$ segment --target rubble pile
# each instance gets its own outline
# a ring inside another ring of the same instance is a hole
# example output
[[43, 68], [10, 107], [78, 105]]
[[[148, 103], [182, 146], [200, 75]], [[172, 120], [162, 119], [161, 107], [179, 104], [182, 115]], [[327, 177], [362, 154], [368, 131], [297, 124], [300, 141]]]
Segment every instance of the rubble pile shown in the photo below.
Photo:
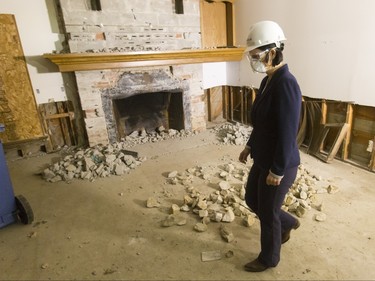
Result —
[[125, 149], [126, 147], [123, 143], [119, 142], [111, 145], [97, 145], [91, 148], [73, 150], [70, 154], [66, 155], [63, 159], [51, 165], [42, 172], [42, 176], [46, 181], [53, 182], [64, 181], [69, 182], [75, 178], [93, 181], [96, 177], [107, 177], [111, 175], [122, 175], [127, 173], [132, 169], [140, 165], [146, 158], [138, 158], [137, 153]]
[[297, 175], [296, 179], [286, 196], [284, 201], [283, 208], [286, 212], [287, 211], [294, 213], [299, 217], [303, 217], [306, 211], [311, 209], [311, 205], [315, 202], [316, 196], [317, 192], [318, 193], [328, 192], [323, 189], [316, 189], [316, 182], [322, 179], [314, 176], [310, 176], [310, 173], [300, 164]]
[[178, 130], [170, 129], [166, 130], [162, 125], [152, 132], [148, 132], [144, 129], [139, 131], [135, 131], [118, 142], [107, 146], [99, 145], [86, 149], [78, 149], [70, 147], [63, 148], [63, 152], [67, 155], [61, 160], [51, 165], [42, 172], [42, 177], [49, 182], [53, 182], [64, 181], [69, 182], [75, 178], [89, 180], [91, 181], [98, 177], [106, 177], [112, 175], [121, 175], [125, 174], [145, 160], [145, 158], [138, 158], [136, 152], [129, 151], [126, 149], [137, 145], [152, 142], [157, 142], [171, 139], [189, 137], [199, 132], [186, 130]]
[[227, 123], [214, 127], [214, 128], [210, 130], [215, 133], [217, 136], [221, 144], [222, 143], [228, 145], [239, 145], [244, 146], [248, 140], [252, 130], [252, 127], [248, 126], [245, 126], [239, 123], [234, 124], [228, 123]]
[[140, 144], [151, 142], [153, 143], [169, 139], [172, 139], [188, 137], [196, 134], [199, 132], [187, 130], [181, 129], [183, 130], [168, 129], [167, 131], [163, 126], [159, 126], [155, 131], [148, 132], [144, 129], [139, 131], [135, 131], [130, 134], [121, 140], [125, 146], [130, 147]]
[[[234, 221], [237, 217], [241, 219], [244, 226], [251, 227], [256, 221], [256, 216], [248, 207], [245, 202], [245, 185], [249, 170], [243, 165], [235, 162], [231, 162], [220, 166], [214, 167], [197, 166], [180, 173], [176, 171], [170, 172], [167, 177], [167, 183], [173, 185], [183, 185], [185, 188], [185, 194], [181, 205], [173, 204], [170, 207], [170, 213], [162, 222], [163, 226], [183, 225], [180, 216], [181, 212], [191, 212], [197, 215], [200, 221], [194, 227], [195, 231], [202, 232], [207, 230], [207, 224], [211, 222], [230, 223]], [[322, 212], [322, 204], [316, 204], [317, 200], [316, 195], [323, 193], [335, 193], [339, 189], [330, 185], [323, 187], [327, 183], [320, 178], [312, 174], [302, 165], [300, 165], [295, 182], [286, 196], [282, 208], [286, 211], [293, 213], [299, 217], [303, 217], [305, 213], [313, 208], [319, 212], [315, 216], [316, 221], [323, 221], [327, 216]], [[146, 202], [147, 208], [160, 207], [160, 202], [152, 196]], [[232, 235], [228, 230], [221, 226], [222, 237], [225, 232], [225, 239], [232, 241], [233, 239]], [[205, 193], [199, 190], [210, 190], [213, 186], [214, 190]], [[199, 181], [201, 185], [198, 189]]]

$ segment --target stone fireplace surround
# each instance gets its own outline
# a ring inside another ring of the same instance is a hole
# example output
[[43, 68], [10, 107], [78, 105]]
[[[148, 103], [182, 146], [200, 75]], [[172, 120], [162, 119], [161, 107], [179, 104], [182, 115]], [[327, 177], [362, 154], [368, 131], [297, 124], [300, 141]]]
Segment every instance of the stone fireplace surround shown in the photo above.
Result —
[[112, 143], [120, 140], [121, 135], [118, 129], [119, 123], [115, 116], [114, 109], [114, 100], [121, 99], [141, 94], [148, 93], [170, 92], [172, 95], [177, 92], [182, 92], [182, 104], [183, 111], [181, 115], [184, 121], [184, 129], [189, 130], [204, 130], [206, 127], [205, 114], [204, 91], [202, 87], [202, 69], [201, 65], [195, 64], [196, 65], [157, 66], [153, 67], [129, 69], [113, 69], [90, 71], [76, 71], [77, 86], [82, 108], [84, 112], [86, 129], [89, 145], [103, 144]]
[[119, 140], [120, 135], [116, 128], [116, 121], [113, 115], [113, 99], [144, 93], [151, 93], [163, 91], [170, 92], [183, 92], [183, 114], [185, 130], [206, 130], [206, 108], [204, 90], [202, 84], [202, 63], [228, 61], [241, 61], [244, 48], [225, 48], [223, 49], [203, 49], [155, 52], [144, 52], [96, 54], [89, 53], [73, 54], [44, 54], [43, 56], [57, 65], [61, 72], [70, 72], [74, 71], [77, 83], [78, 93], [83, 111], [86, 130], [89, 145], [105, 144]]
[[[184, 121], [183, 129], [192, 129], [191, 120], [191, 105], [189, 97], [189, 83], [185, 80], [180, 80], [174, 76], [168, 69], [152, 69], [148, 71], [146, 70], [131, 72], [127, 71], [122, 74], [115, 87], [103, 90], [101, 96], [103, 109], [106, 122], [109, 142], [115, 142], [122, 136], [119, 128], [121, 125], [123, 130], [124, 125], [115, 114], [114, 109], [115, 100], [124, 99], [137, 96], [144, 96], [144, 94], [153, 94], [155, 96], [161, 92], [167, 92], [173, 95], [177, 95], [177, 93], [182, 93], [183, 112], [179, 112], [179, 114]], [[155, 120], [156, 124], [163, 125], [162, 123], [158, 124], [158, 120]], [[164, 126], [169, 128], [169, 124], [164, 124]], [[147, 116], [147, 112], [140, 113]], [[148, 118], [155, 118], [152, 116], [148, 116]], [[154, 129], [159, 126], [155, 125]], [[176, 130], [180, 128], [172, 128]]]

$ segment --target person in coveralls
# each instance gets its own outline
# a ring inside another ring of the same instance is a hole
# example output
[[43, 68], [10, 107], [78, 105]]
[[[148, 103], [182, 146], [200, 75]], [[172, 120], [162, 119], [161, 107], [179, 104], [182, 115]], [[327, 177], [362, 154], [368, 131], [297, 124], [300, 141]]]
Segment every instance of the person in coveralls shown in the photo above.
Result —
[[296, 79], [289, 71], [288, 65], [283, 62], [283, 53], [285, 37], [283, 32], [279, 25], [272, 21], [261, 21], [251, 26], [247, 41], [246, 55], [254, 72], [266, 74], [261, 83], [251, 111], [251, 121], [253, 129], [246, 146], [240, 154], [239, 161], [245, 164], [249, 155], [253, 160], [253, 164], [250, 170], [246, 186], [245, 200], [250, 209], [259, 217], [261, 230], [260, 239], [261, 249], [257, 258], [245, 265], [245, 271], [260, 272], [268, 268], [277, 266], [280, 260], [281, 245], [289, 240], [291, 230], [299, 227], [300, 223], [296, 218], [281, 209], [286, 194], [296, 178], [298, 167], [300, 163], [300, 158], [297, 140], [302, 98], [301, 91]]

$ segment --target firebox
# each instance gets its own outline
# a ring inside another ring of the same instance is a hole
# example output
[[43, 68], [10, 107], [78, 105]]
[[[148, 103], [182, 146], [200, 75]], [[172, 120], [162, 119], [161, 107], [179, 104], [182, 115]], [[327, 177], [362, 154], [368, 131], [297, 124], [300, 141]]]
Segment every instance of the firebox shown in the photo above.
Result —
[[117, 131], [120, 138], [122, 138], [136, 131], [140, 132], [144, 130], [149, 133], [156, 131], [158, 128], [163, 127], [166, 129], [174, 129], [179, 130], [184, 129], [184, 118], [183, 107], [182, 92], [156, 92], [154, 93], [143, 93], [134, 95], [126, 98], [116, 99], [113, 100], [113, 111], [116, 122]]
[[165, 129], [188, 130], [192, 130], [192, 125], [191, 121], [193, 112], [191, 106], [192, 98], [189, 81], [174, 76], [172, 67], [165, 67], [163, 68], [151, 69], [147, 70], [143, 69], [123, 72], [112, 88], [108, 88], [101, 92], [101, 98], [109, 142], [116, 142], [136, 131], [141, 131], [145, 130], [149, 132], [155, 131], [162, 125]]

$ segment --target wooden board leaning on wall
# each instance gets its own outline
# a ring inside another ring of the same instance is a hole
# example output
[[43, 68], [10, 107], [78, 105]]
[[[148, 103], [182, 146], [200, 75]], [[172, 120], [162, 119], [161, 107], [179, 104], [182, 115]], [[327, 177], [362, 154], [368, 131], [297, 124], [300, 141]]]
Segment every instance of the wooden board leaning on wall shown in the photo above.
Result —
[[5, 124], [5, 131], [0, 133], [0, 138], [4, 144], [23, 143], [26, 141], [33, 141], [45, 138], [37, 108], [35, 99], [30, 80], [23, 51], [14, 15], [0, 14], [0, 58], [1, 62], [0, 67], [0, 123]]

